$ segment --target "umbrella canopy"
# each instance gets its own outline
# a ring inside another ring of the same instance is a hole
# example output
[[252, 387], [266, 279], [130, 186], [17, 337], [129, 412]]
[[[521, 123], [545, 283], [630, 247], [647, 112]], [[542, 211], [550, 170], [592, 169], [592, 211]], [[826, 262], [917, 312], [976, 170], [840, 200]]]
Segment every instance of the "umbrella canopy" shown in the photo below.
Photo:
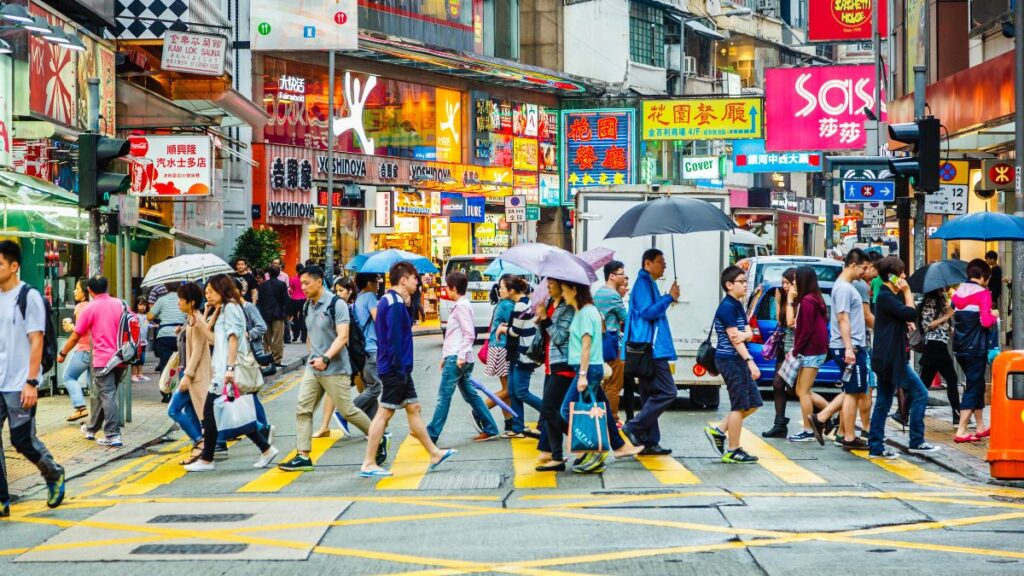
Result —
[[369, 257], [373, 255], [377, 254], [382, 251], [376, 251], [357, 255], [352, 258], [344, 267], [347, 270], [359, 270]]
[[[578, 254], [579, 258], [588, 264], [595, 272], [606, 264], [614, 259], [615, 251], [604, 247], [597, 247]], [[530, 295], [531, 302], [535, 305], [546, 301], [549, 296], [548, 285], [545, 279], [540, 281], [538, 286]]]
[[940, 227], [932, 234], [931, 238], [947, 240], [1009, 241], [1024, 240], [1024, 219], [1007, 214], [991, 212], [977, 212], [970, 214], [955, 217]]
[[492, 262], [484, 271], [484, 275], [494, 278], [497, 278], [504, 274], [525, 275], [529, 274], [529, 272], [523, 268], [514, 264], [506, 262], [499, 258], [495, 258]]
[[666, 196], [634, 206], [621, 216], [604, 238], [632, 237], [663, 234], [683, 234], [707, 231], [729, 231], [735, 228], [734, 221], [719, 208], [712, 204], [703, 200], [678, 196]]
[[503, 252], [499, 257], [506, 262], [516, 265], [540, 277], [549, 278], [587, 285], [596, 281], [597, 277], [592, 267], [579, 257], [565, 250], [549, 245], [537, 243], [526, 243], [518, 245]]
[[358, 269], [358, 273], [370, 273], [387, 274], [393, 265], [402, 261], [407, 261], [411, 263], [419, 273], [436, 273], [440, 270], [427, 258], [410, 252], [393, 249], [383, 250], [368, 256]]
[[925, 294], [954, 285], [966, 282], [968, 278], [966, 273], [967, 263], [960, 260], [946, 260], [933, 263], [918, 269], [908, 278], [908, 283], [914, 293]]
[[144, 288], [172, 282], [184, 282], [204, 279], [217, 274], [229, 274], [234, 271], [226, 262], [216, 255], [208, 253], [197, 253], [174, 257], [154, 265], [148, 271], [141, 284]]

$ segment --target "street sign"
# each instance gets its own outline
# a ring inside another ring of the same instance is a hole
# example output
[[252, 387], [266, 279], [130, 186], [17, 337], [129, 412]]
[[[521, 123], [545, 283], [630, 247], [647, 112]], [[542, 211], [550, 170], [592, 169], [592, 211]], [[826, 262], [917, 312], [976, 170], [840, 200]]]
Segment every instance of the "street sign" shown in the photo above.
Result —
[[869, 240], [882, 239], [885, 235], [885, 230], [884, 226], [865, 226], [863, 222], [858, 222], [858, 235], [863, 240]]
[[521, 195], [513, 195], [505, 198], [505, 219], [507, 223], [519, 223], [527, 221], [526, 198]]
[[119, 222], [122, 226], [133, 227], [137, 226], [139, 222], [140, 208], [139, 197], [135, 195], [123, 194], [116, 194], [119, 218]]
[[890, 181], [854, 180], [843, 180], [843, 202], [893, 202], [895, 199], [895, 183]]
[[959, 215], [966, 214], [968, 197], [967, 192], [967, 185], [959, 184], [941, 184], [939, 191], [925, 196], [925, 211], [929, 214], [940, 214]]
[[1014, 190], [1014, 180], [1015, 168], [1013, 161], [994, 159], [983, 160], [982, 168], [983, 176], [982, 184], [978, 189], [985, 190]]
[[940, 166], [939, 172], [940, 184], [963, 184], [965, 185], [969, 183], [969, 165], [968, 161], [962, 160], [955, 160], [946, 162]]
[[526, 221], [540, 221], [540, 207], [533, 205], [528, 205], [526, 208]]
[[884, 227], [886, 215], [886, 210], [884, 204], [875, 202], [877, 203], [866, 203], [863, 208], [864, 220], [865, 225], [872, 226], [880, 226]]

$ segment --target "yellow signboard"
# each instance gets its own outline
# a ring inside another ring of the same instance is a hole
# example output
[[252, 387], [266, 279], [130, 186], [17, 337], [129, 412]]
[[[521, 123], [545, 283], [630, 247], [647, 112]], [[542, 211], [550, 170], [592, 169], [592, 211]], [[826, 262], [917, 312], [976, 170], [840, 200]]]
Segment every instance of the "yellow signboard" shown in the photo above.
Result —
[[436, 127], [436, 160], [442, 162], [461, 163], [461, 107], [462, 93], [458, 91], [436, 88], [436, 113], [435, 117]]
[[642, 140], [661, 140], [754, 139], [763, 138], [763, 98], [715, 98], [710, 99], [647, 100], [643, 102]]
[[518, 137], [513, 140], [513, 166], [515, 170], [531, 171], [535, 172], [538, 170], [539, 152], [538, 140]]

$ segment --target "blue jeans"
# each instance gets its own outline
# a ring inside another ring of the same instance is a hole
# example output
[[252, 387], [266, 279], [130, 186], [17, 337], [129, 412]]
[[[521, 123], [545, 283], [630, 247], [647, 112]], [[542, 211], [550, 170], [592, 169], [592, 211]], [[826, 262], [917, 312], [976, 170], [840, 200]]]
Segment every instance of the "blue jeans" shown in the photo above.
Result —
[[525, 428], [525, 404], [530, 406], [540, 413], [542, 406], [542, 402], [540, 398], [530, 392], [530, 383], [536, 366], [532, 364], [526, 365], [517, 362], [511, 362], [508, 383], [510, 398], [510, 406], [515, 411], [512, 420], [512, 432], [522, 432]]
[[65, 362], [65, 368], [62, 379], [62, 384], [68, 393], [74, 408], [84, 408], [86, 403], [80, 379], [90, 368], [92, 359], [91, 353], [87, 351], [74, 350]]
[[194, 408], [189, 392], [185, 392], [175, 391], [171, 397], [168, 408], [168, 415], [194, 443], [203, 439], [202, 430], [199, 418]]
[[437, 403], [432, 419], [427, 427], [428, 434], [433, 440], [439, 438], [448, 417], [452, 398], [457, 387], [465, 402], [470, 405], [473, 419], [480, 424], [483, 433], [492, 436], [498, 435], [499, 431], [496, 424], [482, 399], [469, 382], [470, 376], [474, 368], [474, 363], [467, 363], [460, 369], [457, 364], [457, 356], [447, 356], [443, 365]]
[[884, 452], [884, 435], [885, 427], [897, 385], [905, 388], [910, 404], [908, 423], [910, 434], [910, 448], [915, 448], [924, 443], [924, 417], [928, 396], [927, 389], [911, 365], [907, 364], [901, 382], [892, 382], [890, 378], [880, 377], [877, 381], [877, 394], [871, 417], [869, 439], [869, 453], [877, 456]]

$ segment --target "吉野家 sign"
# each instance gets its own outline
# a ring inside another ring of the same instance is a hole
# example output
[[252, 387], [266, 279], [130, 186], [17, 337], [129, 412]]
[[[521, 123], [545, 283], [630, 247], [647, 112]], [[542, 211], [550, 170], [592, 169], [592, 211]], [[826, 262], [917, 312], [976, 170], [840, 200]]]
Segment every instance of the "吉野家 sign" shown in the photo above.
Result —
[[566, 111], [561, 112], [561, 149], [564, 178], [562, 189], [572, 198], [578, 188], [586, 187], [631, 184], [635, 182], [633, 133], [634, 109], [594, 109]]
[[890, 181], [846, 180], [842, 182], [843, 190], [843, 202], [893, 202], [895, 199], [895, 183]]
[[164, 34], [161, 61], [161, 68], [166, 71], [174, 71], [202, 75], [221, 76], [224, 72], [227, 40], [224, 36], [169, 31]]
[[513, 195], [505, 198], [505, 220], [509, 223], [519, 223], [527, 221], [527, 205], [525, 196]]
[[314, 51], [341, 50], [355, 50], [358, 46], [358, 23], [357, 0], [252, 0], [250, 4], [250, 44], [252, 50], [266, 51], [270, 50], [283, 51], [303, 50]]
[[886, 0], [809, 0], [808, 9], [808, 40], [812, 42], [843, 42], [872, 40], [872, 17], [873, 3], [877, 1], [879, 9], [879, 28], [884, 38], [887, 27], [887, 9]]
[[[774, 68], [765, 70], [767, 152], [780, 152], [819, 150], [861, 150], [867, 142], [864, 130], [864, 108], [875, 110], [874, 89], [874, 67], [870, 65], [844, 65], [840, 66], [820, 66], [805, 68]], [[882, 95], [882, 122], [886, 121], [884, 89]]]
[[761, 139], [750, 139], [733, 141], [733, 171], [737, 173], [786, 173], [821, 172], [823, 168], [823, 158], [821, 152], [767, 152], [765, 148], [765, 141]]
[[213, 161], [211, 137], [204, 135], [146, 135], [129, 137], [130, 154], [127, 158], [130, 168], [130, 193], [147, 196], [202, 196], [211, 194]]
[[763, 137], [762, 126], [763, 101], [759, 98], [717, 98], [713, 99], [651, 100], [643, 101], [642, 140], [673, 140], [730, 139], [759, 138]]
[[682, 168], [683, 178], [688, 180], [705, 179], [721, 179], [724, 175], [724, 164], [722, 156], [697, 156], [695, 157], [684, 157], [682, 160]]

